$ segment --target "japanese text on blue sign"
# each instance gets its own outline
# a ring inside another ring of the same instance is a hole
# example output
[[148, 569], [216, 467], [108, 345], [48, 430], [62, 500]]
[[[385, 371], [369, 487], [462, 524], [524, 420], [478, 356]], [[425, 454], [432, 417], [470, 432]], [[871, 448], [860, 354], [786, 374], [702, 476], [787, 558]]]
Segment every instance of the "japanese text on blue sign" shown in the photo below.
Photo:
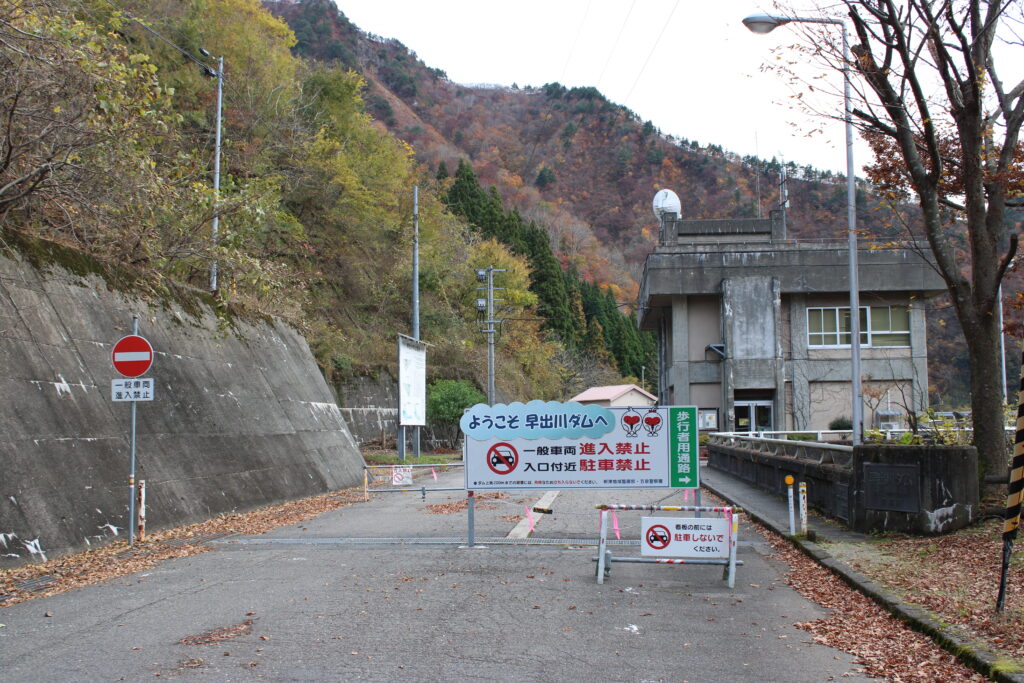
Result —
[[565, 438], [575, 439], [583, 437], [597, 438], [611, 431], [615, 425], [615, 416], [604, 407], [573, 402], [564, 403], [535, 401], [524, 404], [519, 402], [489, 406], [485, 404], [477, 404], [464, 414], [460, 422], [463, 433], [472, 438], [479, 440], [491, 438], [509, 439], [514, 438], [533, 439], [546, 438], [550, 439]]

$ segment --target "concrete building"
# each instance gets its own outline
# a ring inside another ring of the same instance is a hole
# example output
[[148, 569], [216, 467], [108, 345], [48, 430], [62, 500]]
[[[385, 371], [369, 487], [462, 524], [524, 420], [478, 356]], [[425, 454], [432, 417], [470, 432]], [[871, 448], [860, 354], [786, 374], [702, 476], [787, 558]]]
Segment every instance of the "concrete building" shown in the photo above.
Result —
[[[660, 244], [646, 260], [639, 298], [639, 326], [657, 333], [659, 341], [659, 399], [662, 404], [699, 406], [702, 429], [723, 431], [810, 430], [827, 429], [833, 419], [852, 416], [849, 316], [848, 253], [846, 240], [784, 240], [783, 225], [776, 215], [769, 219], [681, 220], [671, 212], [662, 215]], [[928, 399], [924, 300], [944, 289], [940, 278], [917, 252], [904, 248], [868, 249], [865, 245], [858, 250], [860, 293], [861, 357], [865, 426], [870, 429], [886, 410], [923, 410]]]
[[657, 404], [657, 397], [638, 386], [632, 384], [592, 387], [571, 398], [570, 401], [586, 404], [594, 404], [606, 407], [648, 407]]

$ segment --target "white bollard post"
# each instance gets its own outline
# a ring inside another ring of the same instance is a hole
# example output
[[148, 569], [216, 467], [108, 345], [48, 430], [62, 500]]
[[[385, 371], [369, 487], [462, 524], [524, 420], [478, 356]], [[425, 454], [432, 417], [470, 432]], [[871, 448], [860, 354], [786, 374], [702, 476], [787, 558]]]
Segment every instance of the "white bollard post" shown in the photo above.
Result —
[[799, 482], [799, 489], [800, 523], [800, 533], [805, 536], [807, 536], [808, 516], [807, 486], [806, 482]]
[[600, 512], [600, 526], [598, 550], [597, 575], [597, 584], [604, 584], [606, 565], [607, 539], [607, 520], [608, 510], [602, 509]]
[[146, 509], [146, 497], [145, 480], [139, 480], [138, 485], [138, 536], [137, 540], [142, 543], [145, 539]]
[[795, 524], [794, 495], [794, 490], [793, 485], [795, 481], [793, 475], [786, 475], [784, 480], [787, 486], [788, 498], [789, 535], [794, 537], [796, 533]]

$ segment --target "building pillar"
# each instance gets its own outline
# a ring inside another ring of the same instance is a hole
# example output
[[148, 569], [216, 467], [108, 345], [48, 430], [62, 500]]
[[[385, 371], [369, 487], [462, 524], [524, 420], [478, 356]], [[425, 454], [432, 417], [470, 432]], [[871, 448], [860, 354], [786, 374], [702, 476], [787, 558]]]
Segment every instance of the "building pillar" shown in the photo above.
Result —
[[672, 301], [671, 318], [672, 322], [671, 337], [671, 372], [670, 381], [674, 388], [674, 395], [673, 400], [676, 405], [690, 405], [690, 390], [688, 316], [688, 300], [686, 296], [675, 296]]
[[776, 276], [771, 279], [771, 290], [774, 319], [775, 346], [774, 355], [774, 382], [775, 386], [773, 402], [773, 426], [775, 430], [786, 430], [786, 423], [785, 366], [783, 345], [782, 302], [781, 282]]
[[790, 346], [791, 360], [789, 366], [789, 374], [792, 384], [792, 405], [794, 430], [804, 430], [810, 428], [811, 408], [810, 402], [807, 321], [807, 307], [805, 294], [794, 294], [789, 299], [790, 321]]
[[911, 385], [911, 396], [912, 410], [916, 413], [920, 413], [926, 409], [928, 405], [929, 382], [928, 378], [927, 355], [926, 311], [923, 296], [914, 298], [910, 303], [910, 337], [912, 370]]
[[734, 364], [733, 311], [730, 301], [729, 280], [723, 280], [721, 284], [721, 295], [720, 299], [721, 309], [720, 318], [722, 342], [725, 350], [725, 356], [721, 363], [722, 421], [721, 430], [728, 432], [735, 431]]

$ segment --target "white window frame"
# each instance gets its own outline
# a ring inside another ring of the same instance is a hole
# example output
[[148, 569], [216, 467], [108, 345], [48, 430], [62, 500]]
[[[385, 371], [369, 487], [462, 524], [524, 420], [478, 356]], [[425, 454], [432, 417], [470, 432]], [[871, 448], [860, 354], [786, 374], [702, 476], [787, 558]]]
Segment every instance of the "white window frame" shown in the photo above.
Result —
[[[850, 336], [850, 330], [842, 330], [841, 323], [844, 313], [848, 314], [849, 306], [815, 306], [806, 308], [806, 337], [808, 349], [850, 349], [850, 343], [824, 344], [812, 344], [812, 335], [835, 335], [838, 341], [844, 336]], [[877, 348], [910, 348], [910, 319], [911, 311], [909, 306], [904, 307], [908, 310], [908, 324], [906, 330], [892, 331], [891, 326], [891, 310], [893, 305], [872, 307], [868, 306], [859, 307], [862, 315], [860, 335], [862, 347], [874, 347], [873, 340], [873, 334], [883, 335], [902, 334], [907, 334], [908, 343], [901, 345], [878, 345]], [[822, 311], [824, 320], [826, 310], [834, 316], [836, 332], [812, 332], [810, 320], [813, 311]], [[889, 310], [890, 329], [882, 330], [873, 330], [871, 325], [872, 315], [872, 308], [880, 309], [884, 308]]]

